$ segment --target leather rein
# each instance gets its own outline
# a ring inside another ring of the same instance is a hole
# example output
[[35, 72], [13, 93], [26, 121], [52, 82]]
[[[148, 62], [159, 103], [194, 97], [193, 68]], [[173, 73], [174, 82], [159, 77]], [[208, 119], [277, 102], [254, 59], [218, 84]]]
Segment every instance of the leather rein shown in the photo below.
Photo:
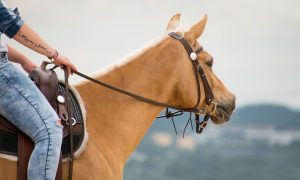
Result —
[[[153, 100], [133, 93], [123, 90], [111, 85], [93, 78], [77, 71], [78, 72], [72, 72], [78, 75], [97, 84], [105, 87], [112, 90], [123, 94], [144, 102], [157, 106], [166, 107], [165, 115], [156, 117], [159, 118], [165, 117], [168, 118], [172, 118], [173, 125], [177, 135], [177, 132], [173, 118], [175, 116], [179, 116], [183, 114], [183, 112], [189, 112], [190, 116], [188, 121], [185, 127], [184, 132], [186, 128], [189, 122], [191, 122], [192, 129], [191, 113], [195, 113], [196, 131], [197, 133], [201, 134], [203, 130], [206, 126], [211, 114], [215, 112], [217, 106], [217, 102], [213, 102], [214, 96], [210, 86], [208, 82], [204, 71], [202, 67], [198, 61], [197, 54], [202, 52], [203, 48], [201, 47], [194, 51], [185, 38], [174, 32], [170, 32], [169, 36], [181, 42], [188, 54], [192, 64], [197, 88], [197, 101], [194, 107], [190, 108], [183, 108]], [[73, 123], [69, 122], [70, 140], [70, 150], [68, 178], [70, 180], [72, 180], [73, 168]], [[71, 111], [70, 107], [69, 90], [69, 84], [68, 80], [67, 71], [64, 66], [65, 83], [66, 91], [67, 110], [69, 117]], [[197, 108], [200, 103], [201, 97], [200, 90], [200, 86], [199, 75], [203, 83], [205, 96], [206, 106], [204, 109], [199, 109]], [[205, 114], [204, 119], [200, 122], [199, 118], [200, 114]], [[211, 111], [207, 111], [210, 105], [213, 105]], [[174, 109], [178, 111], [173, 112], [169, 111], [169, 109]], [[51, 70], [53, 70], [58, 66], [54, 66]], [[69, 121], [72, 119], [67, 119]], [[183, 138], [184, 134], [183, 132]]]
[[[165, 107], [167, 108], [166, 112], [164, 116], [159, 116], [156, 118], [160, 118], [164, 117], [168, 118], [172, 117], [177, 116], [181, 115], [185, 112], [195, 113], [196, 132], [200, 134], [206, 126], [208, 121], [211, 116], [211, 114], [215, 112], [218, 103], [213, 102], [214, 96], [210, 86], [208, 82], [204, 71], [202, 67], [198, 61], [197, 54], [202, 52], [203, 48], [201, 47], [194, 51], [185, 38], [181, 36], [174, 32], [170, 32], [169, 36], [181, 42], [188, 54], [190, 59], [193, 66], [197, 88], [197, 97], [198, 95], [197, 101], [194, 107], [190, 108], [183, 108], [168, 104], [156, 101], [121, 89], [98, 80], [79, 72], [72, 72], [88, 80], [112, 90], [123, 94], [144, 102], [157, 106]], [[203, 109], [199, 109], [197, 108], [200, 103], [201, 96], [200, 91], [200, 86], [199, 75], [204, 85], [205, 100], [206, 102], [206, 107]], [[199, 118], [200, 114], [205, 114], [203, 121], [200, 122]], [[208, 107], [213, 104], [212, 111], [208, 112]], [[178, 110], [174, 112], [170, 112], [168, 108]], [[177, 134], [175, 126], [174, 121], [173, 122], [174, 127]]]

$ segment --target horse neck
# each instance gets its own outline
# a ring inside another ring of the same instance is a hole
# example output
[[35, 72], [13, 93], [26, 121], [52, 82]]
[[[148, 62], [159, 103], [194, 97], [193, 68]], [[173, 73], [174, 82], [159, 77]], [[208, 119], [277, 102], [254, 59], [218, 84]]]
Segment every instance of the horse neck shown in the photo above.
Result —
[[[111, 158], [117, 158], [117, 163], [124, 165], [129, 156], [139, 143], [156, 117], [163, 108], [139, 101], [127, 96], [102, 87], [87, 81], [83, 81], [76, 86], [85, 103], [87, 111], [87, 124], [89, 133], [91, 138], [96, 137], [95, 143], [99, 143], [99, 151], [105, 154], [109, 161], [112, 161]], [[178, 76], [180, 73], [178, 69], [178, 61], [171, 55], [172, 51], [165, 41], [160, 42], [144, 51], [144, 52], [132, 58], [122, 65], [118, 65], [107, 72], [93, 76], [97, 79], [103, 81], [120, 88], [149, 98], [161, 102], [176, 104], [176, 85], [178, 82]], [[176, 52], [176, 47], [172, 49]]]

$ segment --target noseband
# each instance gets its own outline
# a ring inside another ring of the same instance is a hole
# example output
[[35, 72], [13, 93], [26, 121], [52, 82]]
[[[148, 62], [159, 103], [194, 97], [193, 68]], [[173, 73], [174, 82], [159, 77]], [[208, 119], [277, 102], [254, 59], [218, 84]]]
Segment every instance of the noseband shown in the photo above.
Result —
[[[103, 82], [95, 79], [84, 74], [79, 72], [72, 72], [78, 75], [99, 85], [103, 86], [112, 90], [123, 94], [144, 102], [157, 106], [166, 107], [166, 112], [164, 116], [160, 116], [156, 118], [160, 118], [164, 117], [168, 118], [172, 117], [172, 121], [174, 116], [178, 116], [183, 114], [183, 112], [190, 112], [190, 117], [189, 122], [191, 119], [191, 113], [195, 113], [196, 131], [197, 133], [201, 133], [206, 126], [208, 121], [211, 116], [211, 114], [215, 112], [218, 103], [213, 102], [214, 96], [207, 80], [205, 73], [203, 69], [198, 61], [197, 54], [202, 52], [203, 48], [201, 47], [194, 51], [185, 38], [176, 33], [172, 32], [168, 35], [181, 42], [188, 54], [192, 64], [195, 77], [197, 92], [197, 101], [195, 106], [191, 108], [183, 108], [168, 104], [160, 102], [129, 92]], [[198, 106], [200, 103], [201, 96], [200, 91], [200, 86], [199, 75], [203, 83], [205, 96], [206, 107], [202, 109], [199, 109]], [[204, 119], [200, 122], [199, 118], [200, 114], [205, 114]], [[178, 110], [171, 113], [168, 108]], [[208, 109], [213, 109], [209, 112]], [[175, 127], [174, 121], [172, 122]], [[209, 108], [212, 104], [212, 108]], [[176, 128], [175, 129], [176, 134], [177, 133]]]

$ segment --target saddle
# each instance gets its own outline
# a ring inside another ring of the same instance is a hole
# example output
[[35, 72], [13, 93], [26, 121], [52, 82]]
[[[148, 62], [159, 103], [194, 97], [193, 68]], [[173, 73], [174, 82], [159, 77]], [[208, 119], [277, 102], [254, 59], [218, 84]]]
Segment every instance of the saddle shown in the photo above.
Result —
[[[32, 71], [29, 76], [37, 86], [44, 95], [53, 108], [57, 113], [61, 120], [63, 127], [63, 141], [61, 151], [61, 155], [59, 165], [56, 176], [56, 180], [62, 180], [62, 158], [72, 157], [70, 153], [72, 153], [79, 149], [83, 141], [85, 133], [85, 128], [84, 123], [83, 116], [80, 105], [73, 91], [69, 91], [68, 103], [67, 105], [66, 98], [66, 88], [64, 82], [59, 82], [56, 74], [53, 67], [51, 70], [46, 69], [48, 62], [43, 62], [41, 66]], [[33, 141], [26, 135], [13, 125], [6, 119], [0, 115], [0, 153], [12, 156], [18, 156], [18, 171], [17, 175], [19, 180], [27, 180], [27, 169], [29, 158], [33, 149], [34, 145]], [[73, 124], [72, 125], [72, 139], [73, 149], [71, 149], [70, 144], [70, 134], [69, 123]], [[67, 112], [67, 106], [69, 105], [70, 113]]]

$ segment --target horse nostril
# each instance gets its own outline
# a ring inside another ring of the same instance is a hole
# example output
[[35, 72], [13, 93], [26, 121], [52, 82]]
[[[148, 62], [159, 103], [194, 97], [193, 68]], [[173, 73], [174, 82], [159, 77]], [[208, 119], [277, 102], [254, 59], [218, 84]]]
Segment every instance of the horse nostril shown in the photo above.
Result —
[[218, 103], [218, 107], [222, 109], [229, 115], [231, 115], [235, 108], [236, 104], [236, 98], [233, 94], [232, 96], [233, 97], [229, 100], [221, 102]]
[[235, 101], [234, 100], [232, 101], [229, 103], [228, 103], [226, 107], [228, 113], [229, 111], [231, 113], [235, 108]]
[[231, 114], [235, 108], [235, 101], [230, 101], [232, 102], [229, 102], [225, 104], [222, 104], [218, 107], [221, 107], [226, 113]]

